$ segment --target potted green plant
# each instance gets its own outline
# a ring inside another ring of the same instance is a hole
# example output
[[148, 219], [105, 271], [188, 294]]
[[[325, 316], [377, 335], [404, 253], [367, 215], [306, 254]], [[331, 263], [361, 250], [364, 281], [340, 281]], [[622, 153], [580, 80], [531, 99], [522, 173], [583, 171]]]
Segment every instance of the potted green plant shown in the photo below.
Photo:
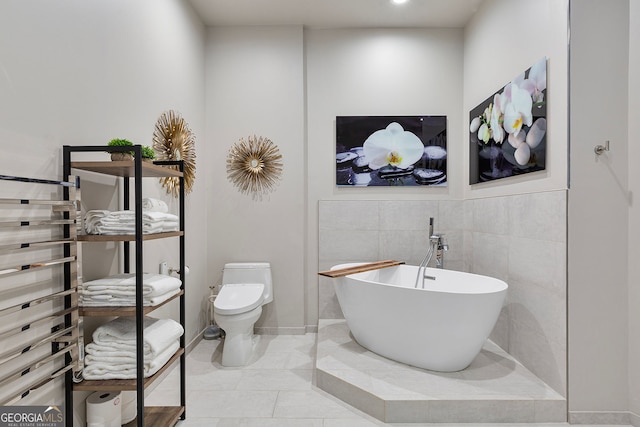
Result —
[[[111, 152], [111, 160], [113, 161], [132, 160], [134, 152], [131, 151], [126, 152]], [[131, 141], [124, 139], [113, 139], [106, 145], [113, 147], [132, 146], [134, 145]]]
[[142, 159], [143, 161], [152, 162], [155, 158], [155, 152], [151, 147], [147, 146], [143, 146], [141, 149], [141, 153]]

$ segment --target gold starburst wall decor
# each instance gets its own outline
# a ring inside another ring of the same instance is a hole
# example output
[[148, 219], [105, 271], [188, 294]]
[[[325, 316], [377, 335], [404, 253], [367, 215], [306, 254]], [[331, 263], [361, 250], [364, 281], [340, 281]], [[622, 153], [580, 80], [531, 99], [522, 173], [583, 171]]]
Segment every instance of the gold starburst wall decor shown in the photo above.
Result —
[[[153, 135], [153, 148], [158, 153], [157, 160], [184, 160], [184, 187], [185, 194], [191, 192], [195, 179], [195, 136], [179, 112], [170, 110], [163, 113], [156, 123]], [[165, 187], [168, 194], [173, 194], [176, 199], [179, 195], [179, 179], [174, 177], [164, 177], [160, 179], [161, 184]]]
[[266, 195], [274, 190], [280, 179], [283, 168], [282, 157], [278, 148], [272, 141], [264, 137], [258, 138], [254, 135], [246, 140], [242, 138], [230, 148], [227, 158], [227, 178], [243, 194], [251, 193], [253, 200], [261, 200]]

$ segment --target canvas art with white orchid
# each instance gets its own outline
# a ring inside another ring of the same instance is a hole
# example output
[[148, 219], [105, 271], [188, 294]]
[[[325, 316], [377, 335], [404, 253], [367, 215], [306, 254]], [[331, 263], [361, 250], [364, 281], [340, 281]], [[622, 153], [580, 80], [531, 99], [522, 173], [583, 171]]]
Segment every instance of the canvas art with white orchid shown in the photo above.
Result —
[[544, 57], [470, 112], [470, 184], [494, 180], [545, 169], [546, 155], [546, 133], [547, 129], [546, 112], [547, 103], [546, 96], [547, 59]]
[[447, 181], [446, 170], [446, 116], [337, 116], [336, 121], [336, 182], [338, 186], [445, 186]]

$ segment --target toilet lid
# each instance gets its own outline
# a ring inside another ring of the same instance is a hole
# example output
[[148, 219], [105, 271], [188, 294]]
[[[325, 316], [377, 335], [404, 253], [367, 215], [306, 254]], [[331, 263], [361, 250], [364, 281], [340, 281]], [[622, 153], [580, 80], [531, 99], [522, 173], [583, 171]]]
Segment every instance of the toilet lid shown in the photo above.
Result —
[[214, 301], [214, 311], [220, 314], [227, 315], [243, 313], [250, 311], [259, 306], [263, 303], [264, 284], [260, 283], [250, 283], [248, 284], [225, 284], [220, 291]]

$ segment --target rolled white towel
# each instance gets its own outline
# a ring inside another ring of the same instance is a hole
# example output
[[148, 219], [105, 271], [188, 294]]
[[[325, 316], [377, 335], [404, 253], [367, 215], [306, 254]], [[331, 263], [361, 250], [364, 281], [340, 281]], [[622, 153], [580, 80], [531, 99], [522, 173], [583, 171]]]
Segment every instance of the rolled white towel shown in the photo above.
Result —
[[[91, 210], [86, 213], [84, 220], [84, 225], [85, 229], [88, 234], [102, 234], [106, 235], [135, 234], [135, 211], [131, 210], [118, 211], [96, 210]], [[142, 214], [143, 225], [142, 233], [147, 234], [175, 231], [179, 230], [179, 216], [167, 212], [143, 211]]]
[[142, 206], [143, 210], [151, 212], [155, 212], [168, 213], [168, 205], [164, 201], [153, 198], [143, 198], [142, 202]]
[[[114, 350], [97, 345], [92, 342], [85, 346], [86, 355], [85, 358], [85, 363], [103, 363], [124, 364], [129, 363], [135, 365], [137, 360], [137, 353], [135, 347], [130, 350]], [[172, 355], [179, 347], [179, 341], [177, 340], [168, 345], [167, 349], [164, 349], [157, 355], [153, 357], [149, 354], [144, 354], [144, 360], [146, 364], [158, 358], [158, 356], [166, 351], [170, 351]]]
[[[99, 225], [95, 227], [95, 232], [90, 234], [118, 235], [131, 235], [135, 234], [135, 227], [132, 222], [132, 224], [124, 224], [112, 225], [108, 224], [104, 225]], [[162, 223], [152, 224], [143, 223], [142, 234], [151, 234], [169, 231], [177, 231], [175, 230], [171, 230], [166, 228]]]
[[[121, 379], [129, 379], [136, 378], [136, 367], [135, 358], [132, 363], [128, 361], [123, 363], [115, 362], [100, 362], [98, 357], [98, 360], [89, 360], [85, 365], [83, 372], [83, 377], [88, 380]], [[145, 358], [143, 368], [144, 372], [143, 375], [145, 378], [154, 374], [162, 368], [171, 358], [180, 347], [179, 342], [172, 342], [154, 357], [149, 359]]]
[[135, 226], [131, 225], [121, 224], [116, 226], [112, 225], [96, 225], [92, 234], [114, 235], [129, 234], [135, 234]]
[[[135, 211], [129, 210], [123, 211], [114, 211], [101, 218], [101, 222], [104, 224], [111, 224], [134, 223], [135, 219]], [[179, 221], [179, 217], [173, 214], [162, 212], [158, 212], [142, 211], [142, 220], [147, 222], [174, 221]]]
[[[102, 218], [102, 222], [111, 222], [115, 223], [122, 222], [134, 221], [136, 213], [137, 212], [129, 210], [127, 211], [115, 211], [111, 212], [107, 215]], [[152, 212], [142, 211], [142, 221], [178, 221], [178, 216], [167, 212]]]
[[[80, 294], [85, 295], [109, 294], [112, 295], [131, 295], [135, 296], [136, 288], [136, 275], [132, 273], [119, 274], [84, 282], [80, 285]], [[146, 297], [158, 296], [180, 288], [181, 283], [180, 279], [172, 276], [153, 273], [143, 273], [142, 282], [143, 295]]]
[[85, 213], [85, 221], [88, 221], [94, 219], [99, 219], [103, 217], [104, 217], [110, 213], [110, 211], [106, 210], [90, 210]]
[[180, 230], [180, 226], [179, 222], [171, 221], [164, 221], [162, 224], [162, 231], [165, 232], [179, 231]]
[[[104, 295], [86, 296], [80, 295], [79, 300], [79, 305], [85, 307], [112, 306], [134, 306], [136, 303], [135, 296], [124, 296]], [[161, 295], [143, 298], [143, 306], [155, 306], [169, 299], [180, 292], [180, 288]]]
[[169, 299], [180, 292], [180, 289], [176, 289], [165, 293], [161, 295], [157, 295], [144, 298], [144, 305], [147, 306], [155, 306], [160, 304]]
[[[149, 317], [144, 317], [143, 331], [145, 351], [149, 352], [154, 356], [168, 346], [168, 344], [179, 338], [184, 332], [183, 327], [177, 322], [171, 319], [157, 319]], [[93, 334], [93, 341], [98, 344], [109, 344], [114, 345], [122, 344], [126, 346], [136, 343], [136, 329], [135, 318], [131, 317], [119, 317], [102, 325], [95, 330]]]
[[143, 220], [146, 220], [150, 222], [167, 222], [165, 221], [177, 222], [179, 221], [179, 217], [173, 214], [160, 212], [143, 212]]
[[108, 214], [104, 219], [108, 220], [112, 220], [115, 221], [128, 219], [133, 218], [135, 218], [135, 211], [133, 210], [122, 210], [118, 211], [113, 211]]
[[85, 213], [84, 219], [84, 227], [86, 232], [90, 234], [96, 234], [96, 226], [100, 224], [102, 219], [108, 215], [111, 212], [107, 210], [90, 210]]

